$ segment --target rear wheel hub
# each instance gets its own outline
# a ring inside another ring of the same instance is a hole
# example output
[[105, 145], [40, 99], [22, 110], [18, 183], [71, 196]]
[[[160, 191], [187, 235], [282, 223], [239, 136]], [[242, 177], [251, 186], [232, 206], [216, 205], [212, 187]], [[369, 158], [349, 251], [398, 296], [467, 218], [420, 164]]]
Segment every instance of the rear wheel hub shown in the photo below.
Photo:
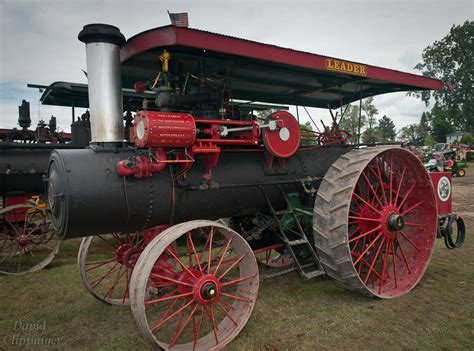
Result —
[[405, 221], [403, 217], [401, 215], [393, 213], [388, 217], [388, 221], [387, 225], [390, 231], [399, 231], [403, 229], [404, 227]]

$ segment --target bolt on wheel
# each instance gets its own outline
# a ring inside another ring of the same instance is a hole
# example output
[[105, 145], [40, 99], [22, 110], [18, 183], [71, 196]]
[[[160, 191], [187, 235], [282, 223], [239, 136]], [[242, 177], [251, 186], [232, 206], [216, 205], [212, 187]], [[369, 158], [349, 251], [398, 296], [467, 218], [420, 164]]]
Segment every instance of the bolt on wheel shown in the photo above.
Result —
[[6, 274], [11, 275], [29, 273], [41, 270], [49, 264], [57, 254], [62, 241], [62, 239], [56, 235], [53, 229], [46, 210], [33, 204], [20, 204], [6, 207], [0, 210], [0, 274]]
[[433, 250], [437, 225], [437, 210], [431, 182], [429, 176], [419, 160], [409, 152], [400, 148], [377, 148], [365, 150], [354, 150], [339, 158], [328, 171], [317, 194], [314, 219], [315, 241], [321, 261], [327, 272], [338, 284], [366, 295], [390, 298], [404, 294], [411, 290], [422, 277], [427, 267]]
[[129, 292], [130, 280], [133, 268], [144, 247], [144, 241], [141, 231], [133, 234], [125, 233], [115, 233], [86, 237], [82, 240], [78, 256], [78, 265], [82, 281], [86, 289], [95, 297], [103, 302], [115, 305], [129, 305]]
[[[132, 312], [141, 332], [151, 341], [165, 349], [190, 350], [200, 350], [221, 349], [236, 337], [248, 320], [255, 304], [259, 283], [257, 263], [252, 251], [246, 241], [234, 231], [220, 223], [208, 221], [192, 221], [176, 225], [164, 231], [147, 246], [140, 257], [132, 274], [130, 295]], [[200, 239], [202, 229], [208, 234], [206, 240]], [[214, 246], [219, 242], [225, 242], [222, 246]]]

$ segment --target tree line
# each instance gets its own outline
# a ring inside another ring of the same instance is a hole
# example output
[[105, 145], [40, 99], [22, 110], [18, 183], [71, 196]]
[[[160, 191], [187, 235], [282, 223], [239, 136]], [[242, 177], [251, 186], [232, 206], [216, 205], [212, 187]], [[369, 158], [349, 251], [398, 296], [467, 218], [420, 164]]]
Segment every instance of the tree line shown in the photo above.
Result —
[[442, 80], [444, 85], [441, 91], [431, 91], [411, 92], [407, 94], [421, 99], [427, 107], [431, 106], [431, 110], [423, 112], [419, 123], [409, 125], [403, 128], [401, 135], [416, 145], [430, 145], [435, 142], [445, 142], [447, 135], [455, 131], [461, 131], [465, 134], [459, 143], [470, 143], [474, 141], [468, 134], [474, 135], [474, 103], [473, 99], [474, 65], [473, 53], [474, 49], [474, 21], [466, 21], [461, 25], [453, 25], [447, 35], [424, 49], [422, 55], [422, 61], [413, 68], [422, 72], [423, 76]]
[[[474, 76], [474, 21], [466, 21], [461, 25], [453, 25], [449, 33], [443, 38], [424, 49], [422, 55], [422, 61], [413, 68], [422, 72], [423, 76], [442, 80], [444, 85], [441, 91], [426, 91], [410, 92], [406, 95], [421, 99], [431, 109], [422, 113], [419, 123], [411, 124], [402, 128], [398, 135], [398, 139], [418, 146], [425, 145], [432, 145], [436, 142], [446, 142], [446, 136], [455, 131], [465, 132], [459, 143], [470, 143], [474, 142], [474, 113], [473, 88]], [[359, 123], [359, 106], [349, 105], [340, 126], [352, 134], [351, 142], [357, 143], [360, 122], [361, 136], [361, 141], [366, 143], [377, 142], [394, 142], [397, 135], [393, 121], [387, 116], [377, 119], [378, 111], [373, 104], [373, 98], [365, 98], [362, 104], [361, 119]]]
[[[392, 119], [385, 115], [378, 119], [377, 118], [379, 112], [373, 103], [373, 97], [365, 98], [361, 105], [361, 111], [358, 105], [348, 105], [340, 125], [341, 129], [347, 130], [351, 135], [351, 143], [355, 144], [358, 142], [359, 128], [359, 122], [360, 124], [360, 141], [364, 143], [394, 142], [397, 136], [395, 125]], [[360, 123], [359, 121], [359, 114], [360, 115]]]

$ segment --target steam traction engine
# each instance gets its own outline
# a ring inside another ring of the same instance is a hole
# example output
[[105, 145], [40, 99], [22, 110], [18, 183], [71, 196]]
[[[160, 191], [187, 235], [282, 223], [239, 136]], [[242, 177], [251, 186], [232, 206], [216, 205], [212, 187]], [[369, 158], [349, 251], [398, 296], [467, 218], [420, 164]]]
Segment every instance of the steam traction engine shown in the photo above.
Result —
[[44, 177], [47, 173], [50, 152], [53, 148], [64, 147], [66, 142], [71, 141], [71, 135], [56, 130], [56, 117], [52, 116], [47, 126], [44, 121], [40, 120], [35, 130], [30, 130], [31, 123], [29, 102], [23, 100], [19, 108], [19, 114], [18, 123], [21, 129], [0, 129], [0, 197], [1, 201], [0, 212], [0, 274], [19, 274], [32, 272], [42, 269], [52, 261], [58, 252], [61, 241], [54, 233], [51, 223], [48, 219], [44, 201], [39, 200], [45, 192]]
[[[305, 280], [327, 273], [340, 286], [371, 297], [392, 298], [409, 292], [423, 276], [432, 253], [437, 229], [437, 209], [430, 178], [419, 160], [409, 152], [397, 147], [358, 147], [345, 144], [346, 134], [339, 129], [337, 117], [323, 132], [314, 132], [313, 143], [300, 147], [301, 134], [298, 121], [288, 111], [276, 111], [266, 116], [254, 115], [251, 101], [306, 106], [335, 108], [367, 96], [411, 89], [441, 89], [441, 82], [409, 74], [248, 41], [192, 29], [167, 26], [144, 32], [126, 41], [116, 26], [94, 24], [85, 26], [78, 37], [86, 46], [92, 140], [90, 148], [82, 150], [55, 150], [50, 158], [48, 182], [48, 198], [55, 227], [66, 238], [89, 236], [80, 244], [79, 265], [84, 285], [97, 298], [110, 304], [129, 304], [140, 329], [149, 340], [165, 349], [220, 349], [230, 342], [247, 323], [256, 300], [259, 283], [257, 261], [264, 265], [297, 270]], [[143, 108], [135, 113], [131, 142], [124, 141], [121, 86], [154, 95], [154, 104], [148, 98], [143, 101]]]

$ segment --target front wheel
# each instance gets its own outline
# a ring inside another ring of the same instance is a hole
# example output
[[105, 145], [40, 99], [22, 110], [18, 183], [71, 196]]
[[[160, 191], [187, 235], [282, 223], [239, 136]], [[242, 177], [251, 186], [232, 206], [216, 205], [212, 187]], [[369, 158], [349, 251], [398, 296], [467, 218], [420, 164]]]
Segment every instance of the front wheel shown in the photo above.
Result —
[[[141, 332], [152, 342], [165, 349], [194, 350], [216, 350], [221, 349], [235, 338], [247, 322], [254, 307], [258, 292], [259, 278], [255, 256], [246, 241], [238, 234], [221, 223], [199, 220], [176, 225], [166, 230], [148, 244], [139, 259], [132, 274], [130, 296], [132, 313]], [[202, 231], [207, 233], [203, 240]], [[220, 241], [224, 245], [216, 246]]]
[[141, 231], [133, 234], [125, 233], [115, 233], [86, 237], [82, 240], [78, 256], [78, 266], [82, 282], [87, 291], [99, 300], [106, 303], [114, 305], [129, 305], [129, 289], [130, 279], [134, 265], [138, 258], [144, 247], [144, 240]]

